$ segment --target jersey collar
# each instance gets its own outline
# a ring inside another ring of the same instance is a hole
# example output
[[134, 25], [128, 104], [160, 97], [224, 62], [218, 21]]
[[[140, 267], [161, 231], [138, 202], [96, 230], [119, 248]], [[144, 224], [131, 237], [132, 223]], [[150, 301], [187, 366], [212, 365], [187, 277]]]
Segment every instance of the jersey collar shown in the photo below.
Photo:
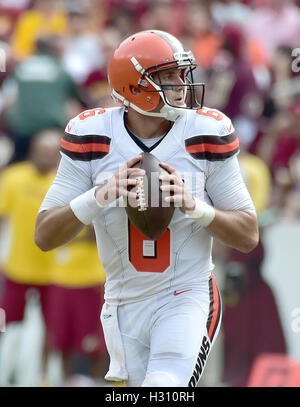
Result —
[[121, 108], [113, 111], [113, 114], [111, 120], [111, 131], [113, 138], [116, 142], [114, 148], [118, 149], [120, 154], [127, 160], [130, 159], [144, 151], [148, 151], [155, 155], [159, 160], [166, 161], [175, 154], [177, 150], [183, 147], [181, 142], [185, 127], [186, 121], [186, 115], [183, 115], [182, 117], [175, 121], [173, 125], [166, 135], [150, 148], [146, 146], [125, 126], [124, 117], [125, 108]]

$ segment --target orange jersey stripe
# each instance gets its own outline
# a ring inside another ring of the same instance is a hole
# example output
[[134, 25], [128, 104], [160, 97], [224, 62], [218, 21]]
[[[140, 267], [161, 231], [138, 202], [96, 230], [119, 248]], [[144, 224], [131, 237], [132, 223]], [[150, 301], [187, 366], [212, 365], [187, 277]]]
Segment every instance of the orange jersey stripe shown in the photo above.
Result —
[[232, 142], [227, 144], [223, 144], [219, 145], [215, 144], [204, 143], [187, 146], [186, 149], [190, 154], [195, 153], [202, 153], [206, 152], [215, 153], [226, 153], [234, 150], [238, 148], [239, 146], [239, 139], [237, 138]]
[[63, 139], [61, 141], [61, 146], [66, 150], [73, 152], [83, 153], [94, 152], [104, 152], [108, 153], [110, 148], [109, 144], [101, 143], [95, 143], [77, 144], [70, 142], [67, 141]]

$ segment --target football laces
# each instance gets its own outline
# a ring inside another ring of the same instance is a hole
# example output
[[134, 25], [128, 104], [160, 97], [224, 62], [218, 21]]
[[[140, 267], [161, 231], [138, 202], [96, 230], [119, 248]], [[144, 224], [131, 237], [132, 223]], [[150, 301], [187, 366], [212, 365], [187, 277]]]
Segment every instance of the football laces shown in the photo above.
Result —
[[138, 198], [137, 196], [138, 207], [138, 211], [145, 211], [147, 210], [146, 203], [145, 195], [144, 182], [144, 178], [143, 176], [139, 176], [135, 178], [138, 180], [138, 184], [136, 192], [137, 192]]

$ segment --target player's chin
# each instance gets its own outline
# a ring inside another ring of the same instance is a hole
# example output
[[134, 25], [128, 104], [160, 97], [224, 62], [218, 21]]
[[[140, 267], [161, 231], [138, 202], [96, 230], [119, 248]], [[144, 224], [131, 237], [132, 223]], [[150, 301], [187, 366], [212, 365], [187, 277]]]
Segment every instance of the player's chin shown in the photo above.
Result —
[[186, 107], [186, 104], [184, 100], [182, 99], [177, 99], [173, 101], [172, 105], [176, 107]]

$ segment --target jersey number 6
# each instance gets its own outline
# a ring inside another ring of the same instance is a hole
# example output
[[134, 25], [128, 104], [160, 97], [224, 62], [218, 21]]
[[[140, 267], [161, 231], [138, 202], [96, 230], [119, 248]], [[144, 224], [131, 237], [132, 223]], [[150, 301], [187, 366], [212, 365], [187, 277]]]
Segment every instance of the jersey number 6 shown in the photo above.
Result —
[[197, 110], [197, 114], [204, 116], [210, 117], [218, 121], [221, 121], [223, 119], [223, 115], [219, 112], [215, 110], [211, 109], [203, 108]]

